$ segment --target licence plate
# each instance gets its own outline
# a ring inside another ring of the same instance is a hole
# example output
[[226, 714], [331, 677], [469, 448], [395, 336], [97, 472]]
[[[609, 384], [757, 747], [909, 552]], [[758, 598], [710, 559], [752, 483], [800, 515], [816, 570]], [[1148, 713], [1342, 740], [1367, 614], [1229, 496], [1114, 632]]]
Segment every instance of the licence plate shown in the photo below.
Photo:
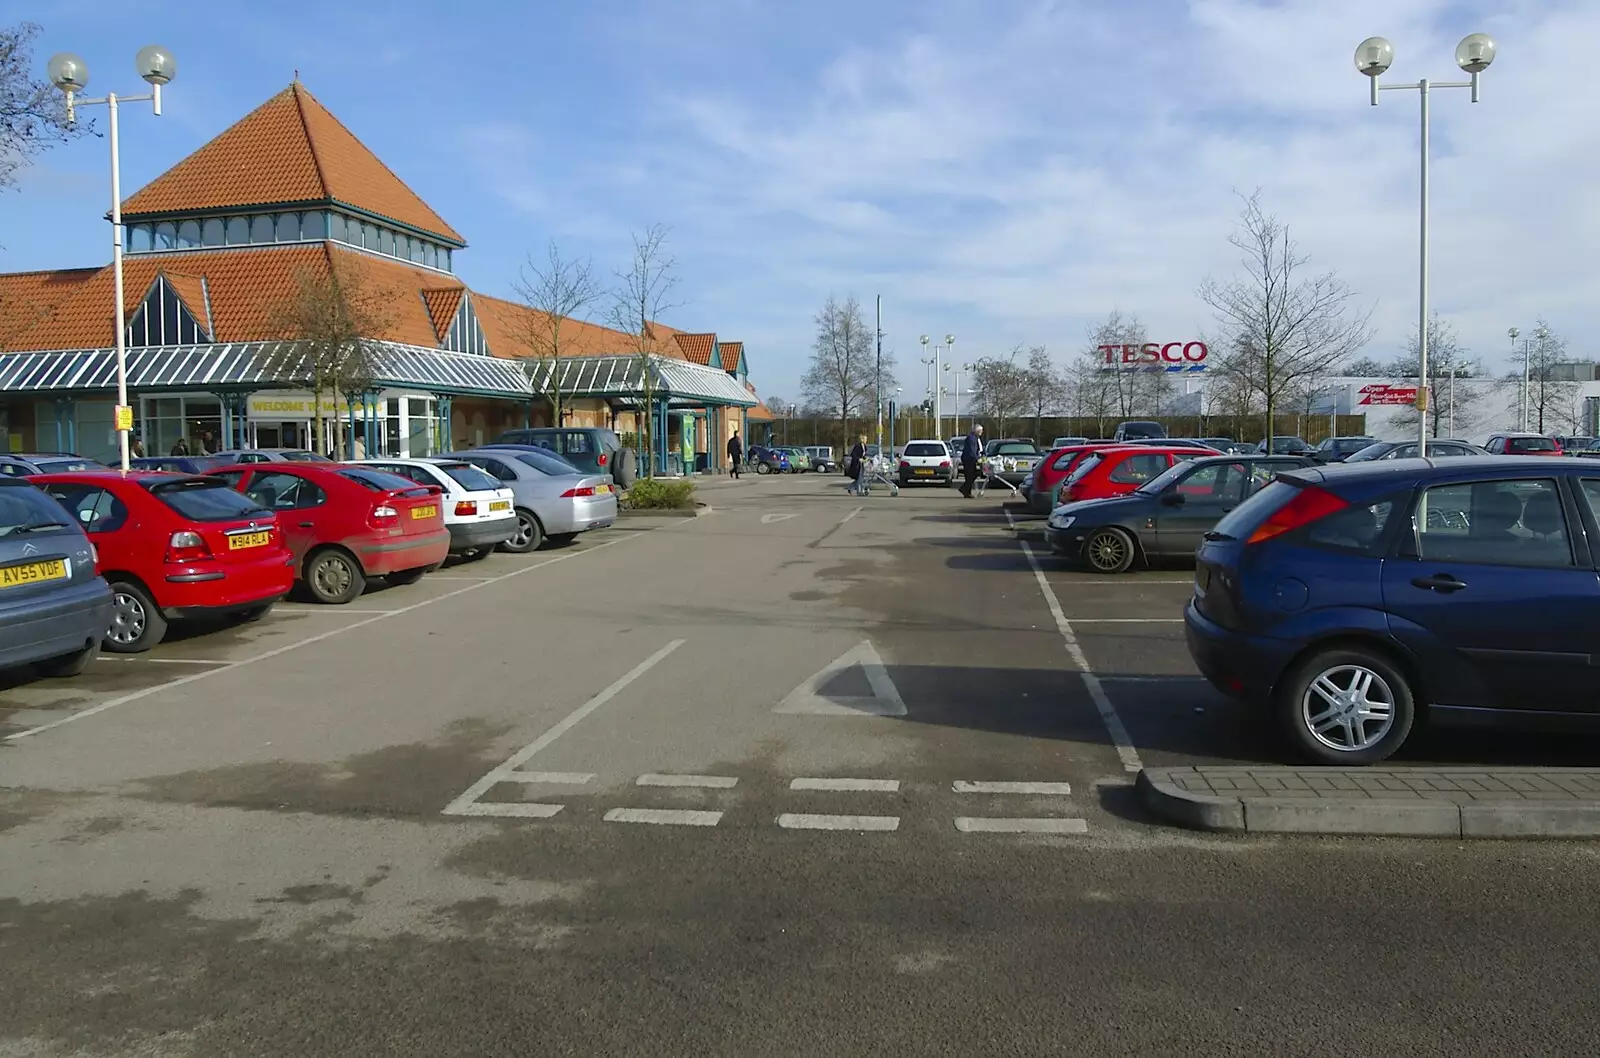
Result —
[[915, 474], [919, 476], [932, 476], [934, 472], [932, 469], [926, 468], [919, 468], [915, 470]]
[[596, 495], [605, 494], [609, 494], [612, 490], [612, 486], [609, 484], [603, 484], [595, 486], [594, 491]]
[[511, 501], [505, 500], [496, 500], [490, 502], [490, 512], [509, 510], [511, 507]]
[[264, 546], [270, 543], [271, 537], [270, 532], [253, 532], [229, 537], [229, 550], [238, 550]]
[[16, 587], [46, 581], [67, 579], [69, 575], [64, 559], [55, 559], [0, 568], [0, 588]]
[[414, 519], [432, 518], [438, 515], [438, 509], [436, 505], [428, 505], [415, 507], [411, 509], [411, 517]]

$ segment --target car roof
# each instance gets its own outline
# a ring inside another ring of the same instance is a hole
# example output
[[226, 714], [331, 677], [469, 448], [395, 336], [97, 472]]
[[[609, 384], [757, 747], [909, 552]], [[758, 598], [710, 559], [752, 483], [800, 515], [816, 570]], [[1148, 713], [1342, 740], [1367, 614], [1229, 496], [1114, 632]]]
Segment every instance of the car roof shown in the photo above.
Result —
[[39, 479], [48, 479], [52, 481], [103, 485], [128, 481], [140, 484], [201, 477], [203, 476], [174, 471], [150, 470], [139, 468], [132, 468], [126, 476], [120, 470], [92, 470], [54, 473], [34, 476]]
[[1425, 481], [1474, 480], [1493, 480], [1523, 477], [1535, 472], [1539, 476], [1592, 474], [1594, 470], [1583, 461], [1554, 459], [1546, 456], [1506, 456], [1480, 459], [1462, 459], [1458, 457], [1439, 459], [1417, 457], [1391, 460], [1328, 464], [1304, 468], [1286, 476], [1307, 484], [1335, 487], [1340, 485], [1364, 483], [1374, 479], [1393, 478], [1397, 484]]

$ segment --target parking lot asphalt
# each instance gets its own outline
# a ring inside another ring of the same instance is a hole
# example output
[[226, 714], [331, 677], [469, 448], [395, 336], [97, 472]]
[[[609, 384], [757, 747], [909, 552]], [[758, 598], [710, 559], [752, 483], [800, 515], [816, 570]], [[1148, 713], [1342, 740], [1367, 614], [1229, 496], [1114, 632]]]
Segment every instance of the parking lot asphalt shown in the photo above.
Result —
[[[996, 496], [969, 501], [944, 488], [852, 498], [835, 477], [781, 477], [706, 490], [710, 509], [695, 519], [628, 518], [567, 548], [451, 566], [413, 586], [373, 590], [348, 608], [287, 604], [257, 625], [192, 631], [141, 657], [103, 661], [76, 681], [10, 676], [0, 687], [0, 999], [0, 1055], [993, 1054], [1593, 1053], [1595, 954], [1587, 936], [1598, 857], [1592, 845], [1216, 837], [1175, 831], [1144, 814], [1130, 785], [1134, 767], [1283, 760], [1264, 727], [1199, 682], [1181, 642], [1189, 571], [1169, 568], [1111, 579], [1078, 572], [1019, 539]], [[1569, 739], [1429, 739], [1416, 759], [1501, 764], [1584, 752]]]

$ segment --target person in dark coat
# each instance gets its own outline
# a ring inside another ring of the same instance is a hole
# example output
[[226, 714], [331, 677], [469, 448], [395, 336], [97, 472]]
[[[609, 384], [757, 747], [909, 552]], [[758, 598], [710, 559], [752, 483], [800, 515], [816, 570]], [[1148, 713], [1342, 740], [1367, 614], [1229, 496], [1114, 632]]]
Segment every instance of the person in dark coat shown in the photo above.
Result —
[[974, 423], [964, 441], [961, 456], [963, 480], [960, 490], [963, 497], [971, 498], [978, 473], [979, 465], [983, 452], [982, 440], [983, 426]]
[[172, 447], [169, 454], [174, 457], [187, 456], [190, 454], [189, 448], [184, 438], [180, 436]]
[[864, 462], [866, 454], [865, 434], [860, 434], [858, 440], [850, 449], [847, 458], [847, 471], [852, 481], [851, 491], [859, 493], [864, 469]]
[[730, 438], [727, 444], [727, 453], [729, 460], [729, 468], [731, 477], [735, 479], [739, 478], [741, 470], [741, 464], [744, 450], [741, 438], [736, 430]]

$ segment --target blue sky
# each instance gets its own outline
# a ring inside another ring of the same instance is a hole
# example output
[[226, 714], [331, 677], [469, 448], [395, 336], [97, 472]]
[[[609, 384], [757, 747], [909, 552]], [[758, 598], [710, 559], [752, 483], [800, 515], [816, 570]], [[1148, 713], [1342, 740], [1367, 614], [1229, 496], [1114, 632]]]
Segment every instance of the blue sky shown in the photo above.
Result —
[[[39, 63], [55, 50], [79, 51], [92, 70], [91, 92], [139, 89], [131, 55], [144, 42], [167, 44], [181, 64], [161, 119], [130, 111], [124, 121], [124, 189], [135, 189], [288, 83], [293, 73], [470, 241], [456, 269], [474, 288], [505, 296], [523, 258], [552, 240], [607, 275], [625, 260], [630, 231], [667, 224], [680, 280], [670, 324], [744, 340], [761, 392], [798, 398], [818, 305], [830, 293], [885, 297], [885, 347], [898, 351], [908, 398], [923, 387], [915, 335], [954, 332], [962, 361], [1037, 342], [1063, 362], [1083, 350], [1087, 326], [1113, 309], [1143, 317], [1154, 340], [1192, 338], [1212, 321], [1193, 291], [1204, 277], [1237, 268], [1227, 237], [1241, 191], [1259, 188], [1318, 269], [1337, 269], [1374, 311], [1376, 357], [1403, 344], [1416, 318], [1416, 95], [1390, 92], [1374, 111], [1350, 57], [1362, 37], [1381, 32], [1397, 45], [1391, 80], [1454, 79], [1453, 45], [1467, 31], [1490, 31], [1502, 48], [1476, 108], [1463, 92], [1439, 93], [1434, 103], [1434, 307], [1492, 364], [1505, 358], [1507, 328], [1545, 316], [1579, 353], [1600, 352], [1595, 246], [1600, 246], [1600, 199], [1591, 190], [1600, 159], [1600, 126], [1579, 101], [1596, 99], [1588, 47], [1600, 37], [1600, 4], [1575, 0], [1501, 0], [1500, 4], [1397, 0], [1141, 0], [1137, 2], [1014, 0], [616, 0], [527, 4], [74, 2], [2, 2], [0, 20], [42, 23]], [[95, 139], [52, 151], [0, 200], [0, 270], [88, 265], [107, 258], [105, 143]]]

